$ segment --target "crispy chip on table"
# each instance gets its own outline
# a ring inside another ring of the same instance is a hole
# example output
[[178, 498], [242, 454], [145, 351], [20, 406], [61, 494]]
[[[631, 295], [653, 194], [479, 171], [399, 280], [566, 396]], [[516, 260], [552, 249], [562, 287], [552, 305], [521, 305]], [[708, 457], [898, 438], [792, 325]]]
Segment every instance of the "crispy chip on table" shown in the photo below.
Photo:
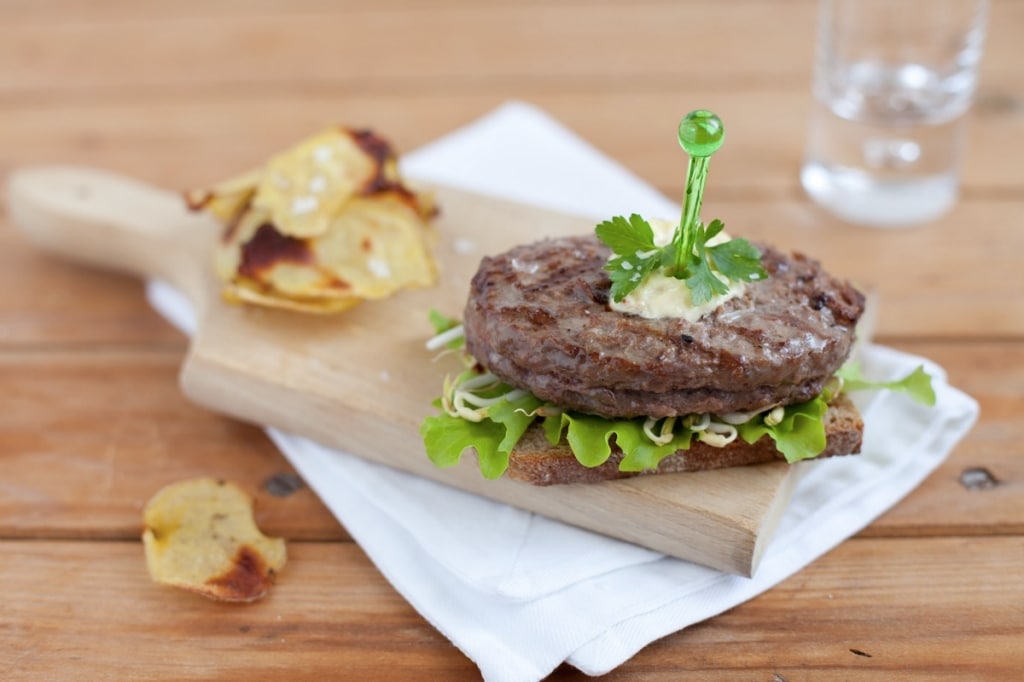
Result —
[[286, 552], [284, 539], [265, 537], [254, 523], [251, 498], [233, 483], [209, 478], [198, 478], [171, 484], [160, 490], [145, 507], [143, 539], [147, 566], [153, 581], [191, 591], [216, 600], [239, 602], [254, 601], [264, 596], [286, 563]]

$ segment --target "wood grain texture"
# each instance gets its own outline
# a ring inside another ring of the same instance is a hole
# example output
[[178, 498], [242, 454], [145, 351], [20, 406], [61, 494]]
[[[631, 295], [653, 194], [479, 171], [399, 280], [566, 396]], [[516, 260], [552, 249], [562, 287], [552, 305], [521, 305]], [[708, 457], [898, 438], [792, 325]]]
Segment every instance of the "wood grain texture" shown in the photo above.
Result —
[[[647, 647], [610, 676], [610, 680], [1014, 680], [1024, 668], [1021, 641], [1024, 403], [1020, 261], [1024, 138], [1024, 2], [995, 0], [977, 104], [971, 115], [960, 205], [946, 221], [902, 235], [845, 227], [810, 207], [796, 182], [807, 120], [815, 0], [650, 0], [638, 3], [615, 0], [293, 0], [9, 0], [0, 3], [0, 177], [23, 165], [56, 161], [103, 167], [173, 189], [202, 185], [231, 174], [330, 121], [372, 125], [410, 151], [514, 98], [535, 103], [670, 197], [681, 196], [685, 161], [669, 136], [681, 112], [707, 105], [725, 116], [731, 141], [716, 158], [707, 203], [730, 227], [791, 241], [811, 239], [838, 271], [864, 278], [883, 291], [880, 336], [886, 343], [934, 358], [982, 405], [980, 422], [932, 477], [860, 535], [756, 600]], [[260, 492], [265, 476], [290, 471], [259, 431], [210, 414], [186, 402], [175, 383], [185, 341], [145, 305], [137, 280], [67, 264], [36, 251], [0, 217], [0, 554], [0, 658], [4, 679], [480, 679], [477, 670], [390, 588], [308, 490], [272, 500]], [[284, 536], [328, 541], [291, 544], [292, 561], [270, 599], [254, 609], [223, 607], [149, 585], [136, 537], [139, 507], [163, 482], [215, 471], [255, 491], [262, 522]], [[987, 470], [997, 484], [969, 489], [961, 482], [966, 470]], [[685, 51], [696, 44], [713, 60], [692, 61]], [[565, 667], [553, 680], [590, 679]], [[391, 43], [367, 39], [384, 26]]]
[[444, 374], [462, 370], [457, 359], [434, 363], [422, 344], [431, 334], [425, 313], [433, 308], [458, 316], [480, 257], [546, 236], [571, 235], [589, 229], [589, 221], [445, 188], [436, 188], [442, 215], [436, 224], [439, 283], [429, 289], [403, 292], [386, 300], [361, 305], [339, 316], [312, 316], [224, 303], [209, 264], [219, 230], [212, 217], [188, 212], [180, 196], [116, 176], [85, 169], [44, 167], [21, 170], [8, 183], [8, 209], [14, 222], [40, 247], [76, 261], [170, 281], [191, 300], [199, 323], [180, 377], [184, 390], [195, 402], [246, 421], [277, 427], [349, 453], [665, 553], [743, 575], [752, 575], [800, 472], [782, 463], [704, 471], [684, 477], [646, 476], [628, 480], [547, 489], [504, 478], [492, 481], [482, 478], [472, 457], [464, 457], [460, 465], [441, 471], [426, 459], [419, 429], [442, 385]]
[[[138, 93], [64, 101], [59, 108], [46, 101], [28, 101], [4, 107], [4, 126], [0, 127], [0, 170], [37, 163], [76, 163], [104, 168], [170, 188], [203, 186], [245, 170], [312, 131], [334, 122], [372, 127], [391, 138], [399, 150], [410, 151], [487, 113], [508, 99], [520, 99], [538, 105], [601, 150], [673, 198], [682, 195], [686, 160], [673, 139], [680, 112], [699, 105], [715, 109], [728, 123], [729, 141], [716, 156], [707, 199], [802, 199], [798, 178], [811, 98], [806, 85], [727, 88], [688, 83], [684, 88], [635, 83], [623, 88], [549, 87], [528, 83], [500, 91], [446, 92], [431, 88], [396, 94], [395, 90], [302, 89], [271, 95], [261, 90], [173, 93]], [[995, 153], [998, 149], [1024, 147], [1024, 77], [985, 74], [977, 107], [970, 113], [963, 176], [965, 198], [1024, 198], [1024, 170], [1011, 156]], [[623, 124], [623, 111], [629, 111], [629, 125]], [[819, 221], [835, 222], [821, 214]]]
[[94, 680], [289, 679], [403, 679], [417, 680], [472, 679], [475, 668], [390, 587], [353, 543], [310, 544], [290, 543], [288, 564], [265, 600], [238, 608], [151, 583], [140, 544], [117, 542], [2, 542], [4, 561], [0, 566], [0, 591], [4, 604], [0, 624], [0, 651], [5, 652], [4, 679], [70, 679], [69, 673]]
[[[821, 219], [821, 212], [804, 202], [764, 200], [732, 201], [709, 199], [704, 210], [742, 228], [747, 237], [769, 241], [782, 248], [812, 254], [836, 275], [850, 279], [862, 287], [877, 291], [881, 300], [876, 335], [878, 339], [934, 337], [952, 339], [1012, 338], [1024, 334], [1024, 299], [1012, 294], [1014, 283], [1021, 280], [1018, 254], [1024, 251], [1024, 230], [1008, 229], [1004, 222], [1024, 210], [1024, 199], [962, 202], [945, 218], [924, 229], [886, 232], [851, 228]], [[38, 284], [29, 298], [14, 286], [0, 290], [0, 327], [13, 340], [33, 341], [32, 325], [55, 326], [75, 340], [110, 332], [98, 325], [126, 325], [135, 338], [177, 342], [181, 338], [157, 322], [151, 312], [118, 307], [117, 319], [84, 321], [66, 287], [73, 283], [71, 269], [41, 270], [30, 276], [24, 263], [1, 275]], [[84, 295], [91, 295], [98, 281], [129, 289], [134, 296], [139, 286], [127, 280], [108, 280], [83, 273]], [[55, 267], [49, 260], [21, 246], [21, 252], [47, 268]], [[573, 229], [590, 231], [591, 223], [579, 220]], [[110, 305], [128, 306], [122, 291]], [[16, 250], [0, 259], [19, 260]], [[36, 295], [47, 302], [37, 309]], [[963, 239], [963, 230], [970, 230], [971, 239]], [[17, 246], [18, 236], [7, 237]], [[971, 273], [963, 278], [957, 272]]]
[[[465, 658], [414, 612], [351, 543], [290, 543], [289, 562], [266, 600], [250, 605], [225, 605], [149, 582], [140, 546], [131, 543], [22, 542], [0, 541], [0, 599], [4, 605], [0, 631], [0, 651], [15, 652], [5, 663], [5, 680], [65, 679], [73, 668], [78, 678], [155, 680], [224, 679], [383, 679], [406, 680], [474, 679], [478, 674]], [[1024, 546], [1019, 537], [971, 539], [857, 540], [848, 542], [772, 590], [716, 618], [650, 645], [607, 680], [719, 680], [782, 679], [921, 680], [1007, 679], [1024, 667], [1024, 649], [1019, 646], [1024, 624], [1024, 582], [1005, 580], [1024, 563]], [[585, 677], [563, 667], [551, 680], [581, 680]]]
[[872, 680], [1012, 680], [1024, 667], [1024, 648], [1020, 647], [1024, 615], [1017, 607], [1022, 582], [1009, 580], [1024, 560], [1024, 545], [1019, 538], [951, 539], [857, 540], [846, 543], [768, 593], [668, 640], [654, 643], [633, 660], [640, 680], [645, 670], [653, 670], [652, 679], [738, 680], [811, 679]]
[[[1024, 534], [1024, 466], [1021, 417], [1024, 413], [1024, 344], [1017, 340], [986, 343], [899, 343], [898, 347], [933, 359], [947, 369], [951, 382], [978, 400], [982, 415], [977, 426], [970, 432], [938, 470], [902, 502], [865, 531], [869, 535], [925, 535]], [[991, 475], [994, 485], [969, 485], [971, 471], [986, 472]]]
[[[258, 429], [216, 416], [189, 403], [178, 388], [177, 376], [184, 351], [114, 349], [41, 352], [11, 351], [0, 353], [0, 458], [5, 464], [0, 500], [0, 537], [69, 537], [128, 540], [137, 538], [142, 505], [160, 486], [182, 478], [211, 475], [234, 478], [257, 497], [260, 521], [273, 533], [291, 539], [323, 540], [348, 537], [308, 489], [280, 499], [265, 493], [265, 481], [292, 469]], [[921, 342], [900, 344], [900, 349], [932, 358], [949, 370], [952, 381], [980, 401], [983, 418], [945, 463], [909, 497], [862, 533], [871, 536], [898, 537], [952, 535], [977, 536], [1024, 532], [1024, 469], [1020, 454], [1020, 415], [1024, 413], [1024, 349], [1013, 343], [966, 344]], [[1000, 483], [993, 488], [969, 489], [960, 480], [965, 469], [987, 468]]]
[[307, 487], [288, 495], [275, 495], [275, 478], [295, 473], [259, 429], [216, 416], [189, 403], [178, 389], [177, 376], [183, 356], [179, 351], [110, 349], [106, 350], [0, 353], [0, 457], [5, 471], [0, 484], [0, 537], [32, 538], [47, 537], [138, 540], [141, 530], [141, 511], [147, 500], [164, 485], [187, 478], [209, 476], [232, 479], [255, 498], [258, 521], [267, 532], [293, 539], [347, 539], [345, 532]]
[[144, 303], [142, 282], [93, 269], [69, 264], [34, 248], [4, 220], [0, 220], [0, 348], [37, 348], [41, 346], [91, 346], [129, 344], [151, 344], [184, 350], [184, 338]]
[[[678, 47], [681, 28], [692, 22], [693, 5], [667, 2], [613, 3], [447, 3], [333, 8], [323, 4], [285, 11], [283, 5], [255, 11], [241, 4], [218, 11], [176, 11], [170, 16], [108, 12], [102, 21], [88, 15], [62, 21], [30, 21], [0, 27], [0, 64], [30, 63], [31, 70], [0, 69], [1, 92], [22, 96], [45, 92], [91, 96], [127, 90], [166, 91], [313, 86], [340, 88], [431, 88], [490, 89], [526, 81], [551, 85], [648, 82], [726, 84], [736, 87], [780, 81], [805, 87], [809, 81], [817, 4], [811, 0], [784, 3], [784, 8], [763, 0], [743, 0], [730, 3], [699, 2], [701, 30], [686, 32], [687, 54], [700, 54], [700, 59], [682, 59]], [[985, 67], [992, 73], [1021, 74], [1023, 69], [1010, 32], [1024, 19], [1024, 8], [1012, 0], [996, 1]], [[135, 57], [129, 64], [118, 60], [116, 52], [100, 48], [112, 43]], [[401, 49], [395, 49], [387, 38], [402, 35]], [[50, 49], [34, 49], [46, 37]], [[416, 59], [416, 71], [409, 70], [410, 59]]]

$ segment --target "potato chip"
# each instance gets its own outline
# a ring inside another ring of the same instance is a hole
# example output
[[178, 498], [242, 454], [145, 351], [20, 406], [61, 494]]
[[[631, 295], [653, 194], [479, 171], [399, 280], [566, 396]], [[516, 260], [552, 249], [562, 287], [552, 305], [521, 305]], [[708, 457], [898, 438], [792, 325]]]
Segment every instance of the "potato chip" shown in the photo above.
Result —
[[216, 600], [239, 602], [255, 601], [265, 595], [287, 560], [284, 539], [265, 537], [256, 526], [252, 513], [252, 502], [248, 495], [232, 483], [210, 478], [199, 478], [168, 485], [155, 495], [145, 507], [143, 540], [148, 570], [154, 581], [191, 591]]
[[205, 210], [213, 215], [223, 222], [228, 222], [236, 218], [252, 199], [262, 176], [262, 170], [257, 169], [222, 182], [209, 189], [191, 191], [185, 194], [187, 205], [193, 210]]
[[275, 226], [282, 234], [298, 237], [316, 237], [327, 231], [333, 218], [352, 197], [363, 190], [381, 171], [382, 159], [375, 158], [361, 148], [355, 135], [338, 129], [332, 129], [317, 134], [293, 148], [270, 159], [267, 164], [253, 202], [254, 208], [266, 210]]
[[311, 298], [285, 297], [275, 294], [261, 292], [258, 286], [250, 285], [243, 282], [239, 282], [224, 288], [223, 297], [230, 302], [243, 303], [248, 303], [305, 313], [322, 314], [336, 313], [349, 309], [362, 301], [356, 297], [330, 299], [326, 298]]
[[220, 184], [205, 195], [193, 195], [191, 206], [213, 212], [227, 225], [214, 259], [216, 273], [225, 283], [224, 295], [229, 301], [254, 303], [306, 312], [338, 312], [363, 301], [385, 298], [403, 288], [430, 286], [436, 279], [436, 267], [431, 253], [433, 236], [427, 221], [437, 212], [432, 197], [412, 192], [400, 182], [396, 155], [386, 141], [371, 132], [336, 128], [319, 133], [271, 159], [264, 169]]

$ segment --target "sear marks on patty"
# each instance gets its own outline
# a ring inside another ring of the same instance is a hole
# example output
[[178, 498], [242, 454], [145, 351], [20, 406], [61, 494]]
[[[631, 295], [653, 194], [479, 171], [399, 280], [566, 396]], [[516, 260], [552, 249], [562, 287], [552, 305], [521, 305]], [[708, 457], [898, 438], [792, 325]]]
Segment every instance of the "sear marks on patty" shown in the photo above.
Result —
[[694, 323], [674, 318], [652, 320], [613, 311], [608, 307], [610, 281], [603, 267], [610, 253], [593, 235], [547, 240], [517, 247], [498, 256], [484, 258], [473, 280], [463, 319], [468, 352], [505, 382], [567, 409], [609, 417], [665, 416], [707, 412], [722, 413], [804, 401], [814, 397], [847, 357], [854, 339], [854, 327], [864, 308], [864, 296], [848, 283], [831, 278], [816, 261], [797, 253], [789, 256], [759, 243], [769, 279], [747, 285], [746, 291]]

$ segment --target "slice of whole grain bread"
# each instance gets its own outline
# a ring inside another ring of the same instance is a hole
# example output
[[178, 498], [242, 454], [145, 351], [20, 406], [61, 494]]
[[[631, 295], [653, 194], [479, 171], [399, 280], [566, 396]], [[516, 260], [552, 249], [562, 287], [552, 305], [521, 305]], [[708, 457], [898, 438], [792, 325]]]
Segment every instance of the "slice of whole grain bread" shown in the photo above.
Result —
[[[618, 467], [623, 453], [613, 445], [611, 457], [604, 464], [591, 468], [585, 467], [576, 460], [564, 439], [557, 445], [551, 446], [538, 422], [530, 427], [512, 452], [506, 476], [540, 486], [575, 483], [590, 483], [642, 475], [695, 471], [763, 463], [783, 459], [770, 437], [765, 436], [751, 445], [739, 439], [724, 447], [714, 447], [695, 439], [690, 447], [664, 458], [657, 469], [641, 472], [622, 472]], [[863, 422], [857, 409], [847, 396], [841, 394], [831, 403], [825, 416], [826, 448], [818, 457], [854, 454], [860, 451], [863, 432]]]

